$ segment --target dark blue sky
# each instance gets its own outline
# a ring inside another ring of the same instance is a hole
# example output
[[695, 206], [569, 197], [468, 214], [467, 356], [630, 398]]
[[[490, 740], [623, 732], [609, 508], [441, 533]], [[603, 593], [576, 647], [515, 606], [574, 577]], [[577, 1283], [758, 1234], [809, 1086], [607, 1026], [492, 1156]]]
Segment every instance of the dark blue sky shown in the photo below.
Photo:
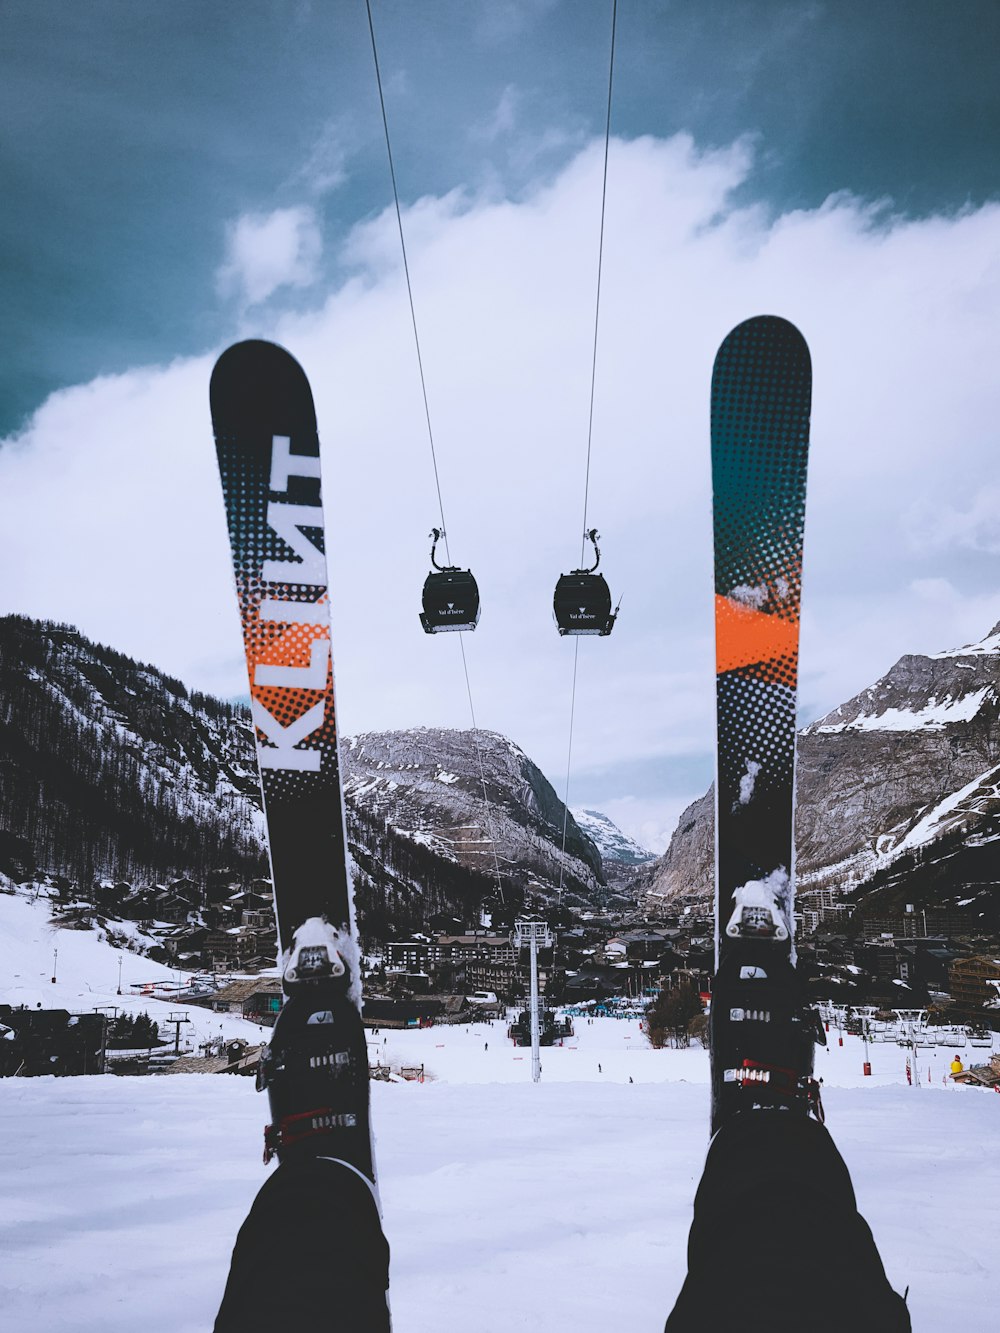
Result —
[[[363, 0], [318, 4], [248, 0], [214, 7], [199, 0], [88, 0], [5, 0], [0, 7], [0, 138], [2, 302], [8, 334], [0, 377], [0, 433], [9, 434], [54, 388], [219, 345], [233, 333], [238, 312], [215, 292], [228, 222], [244, 212], [270, 210], [311, 196], [331, 237], [386, 205], [389, 190]], [[613, 129], [625, 137], [689, 130], [702, 147], [754, 136], [759, 164], [747, 189], [770, 207], [813, 206], [835, 191], [849, 190], [911, 215], [959, 209], [1000, 193], [1000, 6], [995, 1], [871, 0], [620, 0]], [[456, 188], [510, 192], [555, 169], [603, 125], [611, 4], [586, 0], [425, 0], [375, 0], [375, 14], [403, 200]]]

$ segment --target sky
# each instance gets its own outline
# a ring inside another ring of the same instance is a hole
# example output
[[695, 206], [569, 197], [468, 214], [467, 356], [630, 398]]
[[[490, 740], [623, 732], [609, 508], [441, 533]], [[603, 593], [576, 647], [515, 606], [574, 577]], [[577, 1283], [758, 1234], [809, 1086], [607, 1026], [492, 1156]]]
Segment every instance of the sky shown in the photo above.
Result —
[[[652, 850], [663, 850], [680, 812], [712, 780], [714, 736], [709, 425], [711, 359], [729, 328], [755, 313], [778, 313], [798, 324], [813, 351], [814, 385], [800, 689], [801, 720], [814, 720], [872, 682], [906, 652], [935, 652], [980, 638], [1000, 619], [1000, 488], [995, 465], [1000, 396], [1000, 11], [992, 0], [810, 3], [806, 0], [619, 0], [588, 518], [602, 533], [603, 570], [623, 611], [611, 637], [580, 642], [569, 803], [603, 810]], [[320, 421], [341, 732], [471, 724], [457, 635], [424, 636], [416, 618], [437, 507], [364, 1], [266, 3], [0, 0], [0, 296], [8, 330], [0, 382], [0, 610], [57, 620], [227, 698], [247, 691], [208, 412], [208, 380], [216, 355], [240, 337], [271, 337], [297, 356], [312, 381]], [[574, 647], [551, 623], [551, 587], [580, 556], [611, 20], [610, 0], [372, 0], [452, 559], [478, 576], [483, 620], [465, 641], [477, 723], [515, 739], [565, 794]]]

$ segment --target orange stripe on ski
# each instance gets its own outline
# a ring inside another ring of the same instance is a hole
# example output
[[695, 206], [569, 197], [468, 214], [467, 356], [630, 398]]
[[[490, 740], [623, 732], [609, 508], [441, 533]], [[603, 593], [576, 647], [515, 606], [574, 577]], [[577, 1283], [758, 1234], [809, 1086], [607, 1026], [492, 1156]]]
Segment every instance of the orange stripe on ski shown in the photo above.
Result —
[[783, 658], [794, 658], [797, 652], [799, 633], [798, 619], [789, 620], [775, 614], [760, 611], [721, 595], [715, 595], [717, 674]]

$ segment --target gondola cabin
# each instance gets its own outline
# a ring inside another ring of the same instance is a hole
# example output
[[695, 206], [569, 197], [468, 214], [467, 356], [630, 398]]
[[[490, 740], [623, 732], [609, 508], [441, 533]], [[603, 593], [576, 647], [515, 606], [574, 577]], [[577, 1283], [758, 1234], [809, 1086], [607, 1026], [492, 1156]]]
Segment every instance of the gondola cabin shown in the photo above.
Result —
[[433, 572], [427, 576], [423, 589], [421, 623], [426, 633], [468, 630], [475, 630], [480, 616], [480, 602], [477, 584], [471, 571], [455, 568]]
[[612, 611], [612, 599], [609, 587], [603, 575], [596, 572], [600, 557], [596, 529], [586, 532], [586, 537], [594, 543], [595, 565], [590, 569], [578, 569], [559, 576], [553, 599], [554, 618], [560, 635], [610, 635], [618, 610]]
[[610, 591], [603, 574], [578, 571], [560, 576], [555, 589], [553, 607], [556, 622], [560, 635], [574, 634], [609, 635], [616, 619], [612, 611], [612, 600]]
[[477, 583], [470, 570], [463, 570], [456, 566], [439, 566], [435, 558], [435, 546], [444, 533], [434, 528], [431, 561], [434, 568], [424, 582], [422, 600], [421, 625], [427, 634], [446, 632], [475, 630], [480, 616], [480, 599]]

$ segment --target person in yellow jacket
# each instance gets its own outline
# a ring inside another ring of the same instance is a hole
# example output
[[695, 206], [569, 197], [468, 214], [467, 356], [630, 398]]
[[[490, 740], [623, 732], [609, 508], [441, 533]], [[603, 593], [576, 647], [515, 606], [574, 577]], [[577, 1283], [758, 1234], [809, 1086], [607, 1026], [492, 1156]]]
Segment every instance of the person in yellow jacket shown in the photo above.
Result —
[[964, 1071], [964, 1067], [960, 1056], [956, 1053], [953, 1057], [950, 1067], [951, 1074], [954, 1076]]

